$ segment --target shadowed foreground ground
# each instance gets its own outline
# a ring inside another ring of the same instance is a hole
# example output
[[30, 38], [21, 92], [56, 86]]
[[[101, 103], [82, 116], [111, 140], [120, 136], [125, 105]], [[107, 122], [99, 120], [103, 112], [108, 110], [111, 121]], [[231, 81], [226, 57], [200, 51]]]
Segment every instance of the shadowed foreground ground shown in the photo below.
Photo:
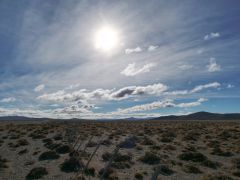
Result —
[[[105, 179], [150, 179], [154, 173], [158, 179], [200, 179], [204, 180], [221, 179], [240, 179], [240, 123], [236, 121], [216, 121], [212, 122], [206, 121], [181, 121], [177, 122], [157, 121], [144, 121], [140, 122], [136, 121], [121, 121], [117, 122], [43, 122], [39, 123], [29, 122], [0, 122], [0, 179], [32, 179], [36, 178], [49, 179], [68, 179], [74, 175], [74, 171], [86, 164], [87, 160], [100, 141], [101, 144], [84, 174], [85, 179], [99, 179], [102, 169], [109, 161], [115, 147], [126, 139], [127, 140], [116, 155], [111, 166], [105, 175]], [[72, 146], [79, 135], [80, 140], [77, 146], [81, 145], [80, 152], [74, 152]], [[87, 151], [81, 154], [85, 146]], [[81, 161], [76, 161], [78, 156]], [[91, 141], [88, 140], [92, 137]]]

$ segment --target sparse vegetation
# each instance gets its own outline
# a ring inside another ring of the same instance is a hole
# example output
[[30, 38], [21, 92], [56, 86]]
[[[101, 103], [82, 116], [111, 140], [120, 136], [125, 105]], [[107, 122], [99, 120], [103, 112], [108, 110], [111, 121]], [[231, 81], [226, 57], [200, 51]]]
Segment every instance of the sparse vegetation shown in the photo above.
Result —
[[[8, 177], [11, 170], [18, 164], [20, 170], [24, 168], [45, 167], [42, 171], [33, 170], [21, 175], [24, 177], [15, 177], [15, 179], [58, 178], [58, 173], [62, 171], [61, 175], [63, 179], [67, 179], [80, 169], [82, 168], [99, 142], [100, 136], [104, 133], [105, 140], [101, 141], [101, 146], [93, 158], [88, 169], [84, 171], [83, 179], [94, 178], [99, 178], [103, 172], [103, 169], [112, 156], [115, 146], [119, 145], [120, 149], [114, 158], [110, 167], [105, 175], [105, 179], [125, 179], [129, 178], [138, 180], [143, 179], [150, 179], [154, 171], [159, 170], [159, 177], [166, 176], [179, 177], [183, 175], [187, 177], [193, 177], [197, 179], [215, 180], [222, 179], [240, 179], [240, 149], [239, 145], [240, 127], [239, 123], [235, 122], [223, 122], [219, 123], [215, 122], [173, 122], [175, 123], [157, 121], [127, 122], [113, 122], [92, 122], [91, 123], [81, 122], [54, 123], [24, 124], [13, 124], [10, 126], [3, 126], [0, 135], [1, 154], [0, 161], [0, 171], [1, 175]], [[77, 145], [83, 144], [78, 151], [74, 150], [72, 146], [79, 134], [81, 139]], [[64, 134], [66, 127], [76, 132], [75, 135]], [[95, 135], [91, 142], [87, 146], [85, 152], [83, 150], [91, 135]]]

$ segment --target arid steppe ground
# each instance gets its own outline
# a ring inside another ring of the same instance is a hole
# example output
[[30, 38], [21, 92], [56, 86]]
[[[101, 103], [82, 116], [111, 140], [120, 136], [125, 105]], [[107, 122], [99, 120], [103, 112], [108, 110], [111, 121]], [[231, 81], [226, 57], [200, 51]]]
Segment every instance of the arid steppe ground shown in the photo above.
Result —
[[[79, 170], [79, 179], [99, 179], [103, 173], [103, 169], [111, 159], [114, 150], [118, 146], [119, 150], [113, 158], [113, 162], [104, 175], [104, 179], [121, 179], [125, 180], [130, 179], [151, 179], [154, 174], [157, 179], [189, 179], [213, 180], [221, 179], [223, 180], [240, 179], [240, 121], [128, 121], [107, 122], [85, 121], [79, 122], [75, 121], [46, 121], [42, 122], [0, 122], [0, 179], [5, 180], [38, 179], [69, 179], [74, 177]], [[88, 166], [83, 173], [81, 171], [96, 147], [99, 147], [93, 157]]]

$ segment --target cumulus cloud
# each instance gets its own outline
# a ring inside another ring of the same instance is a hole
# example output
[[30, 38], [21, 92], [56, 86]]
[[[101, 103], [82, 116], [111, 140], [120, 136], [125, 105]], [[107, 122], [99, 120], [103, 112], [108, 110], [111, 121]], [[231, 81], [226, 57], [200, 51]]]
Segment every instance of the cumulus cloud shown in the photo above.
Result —
[[38, 99], [47, 101], [64, 102], [75, 102], [81, 100], [91, 101], [92, 100], [120, 100], [139, 95], [159, 95], [163, 92], [167, 90], [169, 88], [165, 85], [160, 83], [151, 85], [143, 86], [130, 86], [122, 88], [118, 90], [111, 89], [97, 89], [92, 91], [88, 91], [85, 89], [83, 89], [69, 93], [63, 90], [48, 94], [44, 94], [36, 98]]
[[149, 52], [154, 51], [158, 48], [158, 46], [150, 45], [148, 48], [148, 50]]
[[39, 92], [43, 90], [44, 90], [45, 86], [44, 84], [39, 84], [41, 85], [36, 86], [34, 89], [35, 92]]
[[154, 67], [154, 64], [152, 63], [146, 64], [142, 67], [138, 68], [135, 63], [132, 63], [130, 64], [120, 73], [126, 76], [136, 76], [136, 75], [144, 73], [149, 72], [152, 67]]
[[131, 49], [129, 48], [125, 49], [125, 54], [137, 53], [142, 51], [142, 48], [138, 46], [138, 47]]
[[214, 72], [221, 71], [221, 66], [218, 64], [217, 63], [215, 59], [216, 58], [210, 58], [209, 63], [207, 66], [208, 71], [210, 72]]
[[159, 95], [168, 89], [169, 88], [165, 85], [160, 83], [151, 85], [143, 86], [131, 86], [122, 88], [116, 91], [111, 93], [111, 99], [124, 99], [130, 97], [128, 96], [145, 95]]
[[204, 98], [201, 98], [196, 101], [184, 103], [174, 103], [174, 101], [172, 100], [156, 101], [154, 102], [141, 105], [134, 106], [129, 108], [121, 109], [120, 109], [116, 112], [121, 113], [128, 113], [142, 111], [146, 111], [158, 109], [167, 108], [179, 107], [180, 108], [189, 108], [201, 105], [204, 102], [208, 100]]
[[204, 36], [204, 40], [208, 40], [220, 37], [220, 33], [218, 32], [213, 33], [215, 32], [211, 32], [210, 34], [207, 34]]
[[7, 97], [9, 98], [4, 98], [0, 100], [1, 103], [8, 103], [15, 102], [17, 100], [13, 97]]

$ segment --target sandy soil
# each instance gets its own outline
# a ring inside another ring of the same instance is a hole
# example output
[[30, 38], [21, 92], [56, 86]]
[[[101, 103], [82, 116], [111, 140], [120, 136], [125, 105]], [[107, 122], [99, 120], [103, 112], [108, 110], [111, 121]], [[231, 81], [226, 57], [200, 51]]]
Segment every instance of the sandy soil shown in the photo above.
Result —
[[[200, 179], [204, 180], [217, 179], [240, 179], [240, 122], [227, 121], [205, 121], [201, 122], [197, 121], [182, 121], [178, 122], [168, 121], [143, 121], [129, 122], [131, 121], [109, 122], [46, 122], [38, 123], [30, 122], [26, 123], [4, 122], [0, 122], [0, 179], [4, 180], [11, 179], [15, 180], [40, 178], [38, 179], [69, 179], [75, 176], [77, 171], [79, 171], [79, 180], [82, 176], [86, 179], [99, 179], [101, 169], [103, 169], [109, 161], [116, 146], [120, 145], [120, 149], [113, 158], [113, 162], [107, 171], [105, 179], [122, 179], [126, 180], [139, 179], [151, 179], [155, 174], [155, 179]], [[86, 171], [82, 173], [81, 170], [87, 162], [91, 154], [99, 144], [97, 143], [101, 143], [96, 153], [93, 157]], [[74, 149], [73, 146], [78, 137], [79, 139]], [[77, 153], [76, 148], [81, 145]], [[85, 153], [83, 151], [86, 146]], [[42, 167], [41, 171], [38, 167]], [[88, 140], [92, 137], [91, 141]]]

